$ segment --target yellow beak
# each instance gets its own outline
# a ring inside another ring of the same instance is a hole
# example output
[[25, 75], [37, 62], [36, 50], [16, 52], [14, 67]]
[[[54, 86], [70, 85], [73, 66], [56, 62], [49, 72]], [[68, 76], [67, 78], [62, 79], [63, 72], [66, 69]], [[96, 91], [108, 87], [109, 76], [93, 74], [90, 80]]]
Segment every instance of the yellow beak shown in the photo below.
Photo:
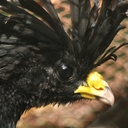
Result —
[[77, 90], [76, 89], [74, 93], [80, 93], [81, 96], [85, 98], [93, 100], [93, 99], [97, 99], [103, 102], [112, 106], [113, 106], [114, 102], [114, 96], [108, 84], [107, 83], [100, 74], [96, 72], [92, 72], [92, 74], [91, 72], [87, 78], [87, 83], [83, 82], [83, 84], [79, 86]]

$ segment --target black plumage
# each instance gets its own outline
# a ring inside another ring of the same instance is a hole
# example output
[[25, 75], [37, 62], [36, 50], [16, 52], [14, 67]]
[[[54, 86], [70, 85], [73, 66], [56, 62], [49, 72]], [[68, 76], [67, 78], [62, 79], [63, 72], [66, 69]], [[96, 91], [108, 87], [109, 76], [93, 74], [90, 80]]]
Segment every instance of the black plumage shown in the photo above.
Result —
[[60, 20], [50, 0], [40, 0], [43, 6], [42, 8], [36, 1], [30, 0], [11, 0], [11, 2], [4, 0], [0, 0], [0, 9], [5, 13], [0, 13], [0, 109], [0, 124], [1, 128], [14, 128], [17, 121], [25, 110], [29, 109], [32, 107], [39, 107], [51, 103], [65, 104], [71, 102], [82, 99], [81, 94], [74, 94], [74, 92], [86, 79], [91, 71], [98, 66], [110, 59], [116, 60], [115, 51], [127, 43], [123, 43], [118, 47], [113, 47], [107, 50], [117, 32], [125, 27], [120, 25], [120, 23], [126, 16], [126, 12], [128, 8], [128, 3], [123, 0], [103, 0], [101, 8], [99, 8], [99, 0], [94, 0], [93, 7], [92, 7], [89, 0], [69, 0], [71, 11], [72, 29], [69, 29], [69, 33], [66, 33]]

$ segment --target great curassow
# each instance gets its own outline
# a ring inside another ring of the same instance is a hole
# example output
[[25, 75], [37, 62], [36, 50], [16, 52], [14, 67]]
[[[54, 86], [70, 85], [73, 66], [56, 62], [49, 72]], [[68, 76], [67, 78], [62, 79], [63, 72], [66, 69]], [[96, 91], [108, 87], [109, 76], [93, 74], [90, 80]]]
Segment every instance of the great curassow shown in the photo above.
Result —
[[108, 104], [113, 105], [114, 101], [114, 97], [109, 86], [99, 73], [91, 71], [110, 59], [116, 60], [117, 56], [114, 53], [121, 47], [128, 43], [122, 43], [121, 46], [108, 48], [118, 31], [125, 27], [119, 24], [127, 15], [128, 3], [123, 0], [103, 0], [100, 8], [100, 0], [94, 0], [92, 7], [91, 4], [92, 1], [86, 0], [69, 0], [71, 12], [72, 27], [66, 33], [53, 5], [50, 0], [42, 0], [38, 1], [30, 0], [11, 0], [11, 2], [6, 0], [0, 0], [0, 8], [2, 11], [0, 14], [0, 128], [15, 128], [15, 125], [23, 112], [33, 107], [39, 107], [51, 103], [55, 104], [56, 103], [62, 104], [71, 103], [77, 100], [84, 99], [96, 99]]

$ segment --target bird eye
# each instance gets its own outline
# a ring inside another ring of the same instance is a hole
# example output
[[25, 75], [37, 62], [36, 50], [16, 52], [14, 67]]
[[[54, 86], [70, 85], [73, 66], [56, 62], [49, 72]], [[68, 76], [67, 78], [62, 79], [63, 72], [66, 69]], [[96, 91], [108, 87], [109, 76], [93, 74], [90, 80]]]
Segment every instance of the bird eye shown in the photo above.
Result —
[[68, 80], [73, 74], [73, 68], [72, 67], [65, 65], [61, 65], [63, 66], [59, 67], [58, 72], [59, 77], [63, 80]]

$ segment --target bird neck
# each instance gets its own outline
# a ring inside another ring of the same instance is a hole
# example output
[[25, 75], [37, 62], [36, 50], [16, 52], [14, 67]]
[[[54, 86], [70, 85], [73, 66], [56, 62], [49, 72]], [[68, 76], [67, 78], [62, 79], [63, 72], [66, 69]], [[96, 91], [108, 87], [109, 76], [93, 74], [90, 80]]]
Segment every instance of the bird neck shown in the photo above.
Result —
[[0, 101], [0, 128], [15, 128], [17, 122], [24, 111], [26, 107], [26, 105], [23, 101], [24, 99], [22, 95], [18, 94], [18, 93], [14, 88], [6, 87], [3, 90], [3, 87], [0, 91], [0, 98], [1, 96]]

